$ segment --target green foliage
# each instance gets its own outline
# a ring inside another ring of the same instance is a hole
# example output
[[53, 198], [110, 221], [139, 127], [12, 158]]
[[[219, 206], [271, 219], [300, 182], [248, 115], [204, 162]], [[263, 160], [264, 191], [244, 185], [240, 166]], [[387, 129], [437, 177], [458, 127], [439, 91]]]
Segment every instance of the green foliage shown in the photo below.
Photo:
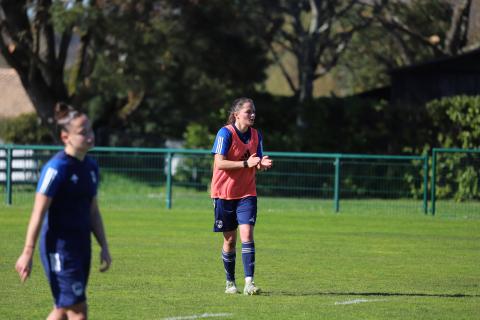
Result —
[[460, 152], [458, 153], [441, 153], [437, 154], [436, 185], [436, 199], [453, 199], [459, 202], [470, 200], [480, 200], [480, 195], [479, 191], [480, 183], [480, 177], [479, 173], [480, 165], [479, 153]]
[[[175, 174], [174, 181], [177, 184], [196, 188], [198, 190], [206, 190], [206, 186], [210, 185], [211, 176], [212, 156], [206, 156], [185, 156], [180, 159], [179, 165]], [[208, 128], [197, 123], [189, 123], [184, 134], [185, 148], [194, 149], [208, 149], [212, 148], [213, 143], [215, 136], [209, 132]]]
[[27, 114], [22, 114], [14, 118], [0, 120], [0, 137], [5, 143], [26, 144], [52, 144], [54, 141], [49, 130], [44, 126], [41, 125], [38, 117], [35, 113], [25, 113]]
[[455, 96], [431, 101], [426, 106], [428, 113], [432, 120], [432, 124], [437, 133], [436, 138], [437, 145], [447, 148], [455, 147], [460, 148], [476, 148], [480, 147], [480, 96]]
[[209, 132], [208, 128], [197, 123], [190, 123], [187, 127], [183, 137], [185, 142], [185, 148], [190, 149], [197, 149], [195, 148], [203, 149], [207, 149], [211, 148], [214, 140], [215, 136]]
[[387, 102], [353, 97], [349, 98], [321, 98], [315, 101], [315, 103], [306, 108], [306, 118], [309, 122], [302, 138], [304, 142], [303, 150], [310, 150], [318, 152], [366, 153], [385, 153], [389, 144], [389, 131], [388, 124], [389, 110]]
[[478, 167], [476, 168], [472, 166], [467, 166], [460, 174], [457, 179], [458, 185], [458, 190], [455, 194], [455, 200], [457, 201], [472, 200], [476, 200], [480, 199], [479, 186], [480, 177]]
[[[68, 100], [86, 110], [93, 122], [99, 145], [159, 147], [169, 138], [181, 138], [189, 123], [196, 122], [206, 127], [210, 133], [215, 132], [225, 119], [219, 111], [237, 96], [252, 96], [258, 103], [259, 114], [258, 125], [265, 133], [265, 145], [271, 150], [366, 152], [372, 153], [401, 150], [402, 144], [391, 150], [387, 145], [392, 137], [386, 138], [389, 130], [397, 132], [388, 127], [392, 115], [383, 103], [330, 98], [319, 99], [304, 106], [296, 103], [294, 99], [273, 97], [259, 91], [267, 76], [266, 71], [270, 64], [269, 48], [274, 38], [288, 32], [285, 45], [302, 43], [303, 38], [293, 36], [295, 30], [282, 30], [279, 25], [285, 23], [293, 27], [281, 6], [289, 7], [293, 11], [308, 11], [308, 1], [295, 2], [226, 1], [219, 0], [205, 1], [115, 1], [77, 1], [27, 2], [26, 6], [16, 5], [18, 17], [26, 9], [35, 25], [27, 30], [53, 30], [46, 33], [68, 39], [71, 31], [72, 43], [79, 54], [72, 65], [70, 55], [65, 70], [59, 73], [68, 85]], [[416, 37], [403, 32], [399, 38], [397, 31], [375, 23], [353, 38], [352, 47], [343, 61], [345, 68], [338, 73], [345, 84], [343, 92], [358, 91], [388, 83], [387, 70], [406, 64], [405, 53], [415, 58], [409, 62], [418, 62], [438, 54], [424, 45], [425, 39], [434, 33], [444, 40], [451, 16], [450, 6], [444, 1], [423, 1], [387, 1], [389, 12], [422, 37]], [[351, 30], [352, 24], [332, 23], [331, 33]], [[302, 118], [308, 121], [306, 128], [296, 129], [295, 119], [300, 110]], [[61, 66], [49, 61], [43, 67], [58, 71]], [[355, 24], [362, 15], [354, 14], [355, 10], [347, 13]], [[44, 41], [46, 46], [56, 43], [57, 47], [45, 52], [57, 52], [59, 41]], [[50, 10], [36, 20], [34, 14], [46, 8]], [[48, 97], [53, 102], [59, 98], [58, 92]], [[17, 56], [30, 56], [37, 54], [32, 51]], [[330, 54], [320, 54], [320, 60], [329, 58]], [[309, 17], [300, 15], [301, 22], [307, 22]], [[347, 2], [329, 3], [343, 7]], [[18, 33], [18, 39], [29, 37]], [[335, 50], [340, 50], [342, 46], [334, 45]], [[11, 18], [19, 23], [23, 20]]]
[[88, 28], [93, 26], [96, 20], [92, 17], [98, 17], [98, 12], [94, 8], [80, 2], [64, 1], [53, 1], [50, 8], [49, 12], [51, 16], [51, 21], [55, 29], [59, 34], [64, 32], [72, 26], [77, 25], [75, 32], [80, 35], [84, 35], [88, 32]]
[[[249, 11], [250, 6], [234, 2], [212, 1], [207, 3], [168, 1], [162, 2], [161, 6], [145, 0], [125, 3], [113, 2], [106, 8], [94, 8], [79, 4], [71, 8], [57, 5], [54, 17], [59, 25], [74, 21], [84, 27], [92, 26], [90, 35], [95, 42], [95, 63], [87, 80], [78, 82], [73, 92], [82, 95], [82, 102], [92, 117], [95, 126], [105, 137], [98, 137], [102, 144], [112, 145], [159, 146], [169, 137], [180, 138], [188, 124], [193, 121], [206, 123], [211, 113], [240, 92], [253, 92], [254, 86], [265, 79], [265, 70], [268, 64], [266, 56], [267, 48], [261, 39], [262, 32], [253, 27], [254, 14]], [[83, 17], [77, 15], [78, 7], [83, 8]], [[67, 14], [63, 17], [62, 10]]]
[[305, 103], [304, 109], [305, 128], [298, 130], [295, 121], [300, 108], [294, 98], [287, 98], [275, 97], [265, 94], [253, 96], [257, 109], [256, 126], [261, 130], [264, 136], [264, 145], [266, 150], [284, 151], [360, 153], [386, 153], [390, 144], [390, 134], [389, 122], [392, 116], [391, 111], [386, 101], [353, 97], [341, 98], [321, 98]]
[[[235, 96], [251, 94], [264, 81], [269, 61], [267, 54], [270, 36], [268, 22], [256, 8], [256, 1], [228, 2], [216, 0], [201, 3], [194, 1], [171, 1], [130, 0], [126, 1], [75, 1], [19, 2], [3, 7], [14, 26], [8, 29], [13, 33], [5, 38], [16, 41], [33, 39], [32, 46], [16, 46], [15, 57], [38, 56], [36, 42], [43, 45], [39, 59], [28, 60], [45, 79], [28, 76], [32, 88], [42, 87], [43, 81], [56, 83], [37, 100], [40, 106], [48, 111], [39, 114], [49, 114], [51, 110], [48, 106], [54, 101], [65, 100], [86, 111], [92, 120], [99, 144], [111, 145], [159, 147], [169, 138], [180, 138], [190, 122], [208, 123], [211, 115]], [[63, 64], [61, 57], [68, 51], [67, 63]], [[30, 70], [19, 61], [22, 67], [19, 71]]]
[[[456, 96], [435, 100], [430, 102], [425, 106], [432, 121], [432, 128], [436, 135], [436, 139], [434, 145], [446, 148], [455, 148], [474, 149], [480, 147], [480, 96]], [[478, 191], [479, 185], [479, 167], [470, 158], [474, 156], [461, 153], [455, 154], [443, 154], [439, 157], [438, 168], [440, 176], [440, 183], [437, 187], [437, 195], [440, 199], [445, 198], [453, 198], [459, 201], [474, 199], [480, 199], [480, 195]]]

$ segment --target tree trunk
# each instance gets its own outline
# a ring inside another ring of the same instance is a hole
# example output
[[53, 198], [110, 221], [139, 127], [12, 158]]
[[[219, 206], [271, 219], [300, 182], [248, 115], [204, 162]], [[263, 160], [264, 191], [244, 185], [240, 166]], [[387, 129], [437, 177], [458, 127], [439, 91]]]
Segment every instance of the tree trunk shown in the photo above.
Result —
[[312, 62], [310, 58], [305, 58], [304, 61], [299, 62], [302, 64], [299, 67], [299, 102], [302, 103], [309, 100], [313, 99], [313, 83], [315, 79], [314, 71], [311, 66]]
[[55, 133], [56, 132], [56, 128], [54, 120], [54, 106], [57, 101], [64, 100], [54, 95], [44, 81], [42, 77], [38, 75], [38, 70], [33, 77], [29, 77], [29, 75], [19, 74], [23, 85], [35, 109], [43, 124], [49, 127], [51, 133], [55, 141], [58, 141], [58, 138]]
[[302, 130], [306, 127], [305, 110], [308, 101], [313, 100], [313, 85], [315, 78], [315, 74], [317, 62], [313, 60], [314, 45], [312, 42], [307, 40], [303, 45], [303, 49], [297, 57], [298, 75], [298, 89], [297, 96], [298, 106], [296, 124], [298, 129]]
[[480, 46], [480, 0], [471, 0], [469, 14], [469, 19], [467, 35], [467, 46], [477, 47]]

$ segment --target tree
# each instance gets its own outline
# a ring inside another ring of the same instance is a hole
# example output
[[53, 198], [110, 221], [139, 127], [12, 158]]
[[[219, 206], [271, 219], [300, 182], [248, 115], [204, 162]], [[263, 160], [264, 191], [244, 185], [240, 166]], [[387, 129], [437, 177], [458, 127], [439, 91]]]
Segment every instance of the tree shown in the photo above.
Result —
[[471, 31], [476, 22], [471, 20], [478, 10], [478, 0], [463, 0], [459, 1], [441, 0], [415, 0], [409, 1], [389, 0], [373, 18], [372, 23], [353, 37], [351, 44], [340, 63], [339, 73], [344, 81], [356, 92], [383, 86], [389, 83], [388, 73], [394, 69], [422, 62], [431, 59], [454, 55], [463, 52], [474, 45], [468, 43], [467, 36]]
[[[397, 40], [398, 44], [398, 48], [410, 63], [414, 61], [415, 52], [409, 49], [408, 42], [405, 42], [406, 37], [410, 37], [410, 43], [418, 43], [432, 50], [437, 56], [442, 55], [452, 55], [460, 53], [465, 46], [468, 27], [469, 12], [471, 7], [471, 0], [449, 1], [445, 0], [437, 1], [412, 1], [409, 3], [397, 0], [393, 0], [384, 9], [376, 19], [385, 29], [392, 33]], [[432, 23], [441, 26], [441, 22], [439, 23], [434, 21], [435, 17], [444, 18], [446, 13], [449, 21], [449, 27], [442, 30], [430, 30], [426, 27]]]
[[174, 62], [174, 74], [170, 86], [175, 87], [171, 91], [177, 93], [176, 102], [180, 105], [188, 106], [188, 111], [183, 114], [179, 127], [184, 128], [189, 123], [194, 121], [206, 123], [213, 119], [215, 129], [218, 125], [219, 108], [223, 107], [237, 96], [254, 94], [258, 85], [266, 79], [266, 69], [270, 62], [267, 58], [268, 45], [272, 28], [259, 17], [253, 2], [227, 2], [220, 0], [213, 0], [208, 2], [186, 1], [172, 1], [180, 14], [172, 18], [171, 28], [168, 37], [168, 48]]
[[[269, 28], [254, 29], [255, 12], [248, 9], [252, 6], [234, 2], [214, 1], [200, 4], [196, 1], [151, 0], [125, 1], [116, 0], [24, 1], [0, 0], [0, 48], [8, 63], [17, 70], [24, 86], [43, 122], [52, 125], [52, 107], [56, 101], [63, 100], [82, 107], [93, 120], [99, 144], [160, 144], [169, 136], [181, 137], [186, 123], [207, 117], [233, 95], [251, 93], [265, 77], [267, 46], [262, 38]], [[73, 48], [75, 52], [73, 60], [69, 51]]]
[[[277, 24], [281, 21], [281, 28], [276, 28], [277, 32], [270, 47], [270, 51], [275, 61], [281, 69], [283, 75], [300, 103], [311, 100], [313, 95], [313, 84], [316, 79], [325, 75], [337, 64], [338, 60], [347, 47], [353, 35], [360, 30], [368, 25], [372, 14], [383, 5], [374, 1], [370, 6], [360, 1], [316, 0], [304, 0], [302, 1], [282, 1], [267, 4], [267, 9], [274, 12], [270, 18], [272, 22]], [[294, 56], [296, 67], [293, 72], [283, 64], [282, 57], [285, 53]]]
[[[64, 31], [59, 40], [55, 39], [54, 30], [49, 18], [48, 10], [51, 5], [51, 1], [39, 1], [35, 9], [29, 16], [28, 12], [31, 8], [26, 1], [2, 0], [0, 4], [0, 50], [6, 60], [18, 73], [23, 84], [39, 115], [45, 123], [52, 123], [52, 108], [57, 100], [67, 100], [68, 94], [63, 81], [63, 75], [68, 45], [72, 35], [71, 28]], [[59, 49], [57, 54], [56, 47]]]
[[[17, 71], [24, 87], [43, 123], [49, 125], [53, 132], [53, 105], [58, 101], [72, 102], [79, 107], [103, 90], [112, 91], [105, 108], [95, 116], [101, 121], [107, 118], [125, 120], [140, 103], [144, 89], [139, 79], [146, 68], [138, 63], [128, 55], [133, 50], [126, 44], [131, 43], [138, 45], [137, 50], [147, 46], [158, 47], [159, 38], [137, 37], [137, 32], [141, 30], [148, 31], [154, 28], [150, 16], [153, 5], [150, 1], [113, 1], [108, 3], [103, 1], [53, 1], [49, 0], [29, 1], [1, 0], [0, 5], [0, 49], [7, 62]], [[77, 48], [73, 64], [69, 65], [69, 50], [73, 47]], [[152, 60], [157, 67], [149, 66], [149, 70], [158, 70], [158, 60]], [[124, 71], [129, 72], [126, 77]]]

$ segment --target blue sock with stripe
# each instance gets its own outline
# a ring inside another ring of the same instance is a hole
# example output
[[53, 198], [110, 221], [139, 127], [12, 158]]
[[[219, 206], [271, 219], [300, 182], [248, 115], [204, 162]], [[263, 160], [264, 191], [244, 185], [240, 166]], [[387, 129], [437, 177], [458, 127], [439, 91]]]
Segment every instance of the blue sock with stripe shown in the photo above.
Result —
[[222, 258], [226, 275], [226, 280], [229, 281], [235, 281], [235, 269], [236, 251], [230, 252], [224, 252], [222, 248]]
[[251, 242], [242, 242], [242, 258], [244, 269], [245, 277], [252, 277], [253, 279], [255, 264], [255, 246], [253, 241]]

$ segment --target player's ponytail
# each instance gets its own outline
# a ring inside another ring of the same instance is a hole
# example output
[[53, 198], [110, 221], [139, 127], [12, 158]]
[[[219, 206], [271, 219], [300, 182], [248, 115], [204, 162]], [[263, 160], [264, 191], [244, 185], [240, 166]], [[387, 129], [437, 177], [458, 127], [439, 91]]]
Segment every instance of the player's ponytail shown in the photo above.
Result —
[[76, 110], [71, 106], [63, 102], [59, 102], [55, 105], [54, 114], [54, 115], [56, 123], [60, 130], [64, 131], [68, 131], [67, 125], [68, 126], [72, 120], [80, 116], [81, 114], [80, 112]]
[[240, 98], [238, 98], [234, 100], [231, 106], [229, 114], [226, 125], [233, 125], [235, 122], [235, 113], [240, 111], [244, 104], [247, 103], [251, 103], [253, 107], [254, 104], [252, 99], [244, 97]]

